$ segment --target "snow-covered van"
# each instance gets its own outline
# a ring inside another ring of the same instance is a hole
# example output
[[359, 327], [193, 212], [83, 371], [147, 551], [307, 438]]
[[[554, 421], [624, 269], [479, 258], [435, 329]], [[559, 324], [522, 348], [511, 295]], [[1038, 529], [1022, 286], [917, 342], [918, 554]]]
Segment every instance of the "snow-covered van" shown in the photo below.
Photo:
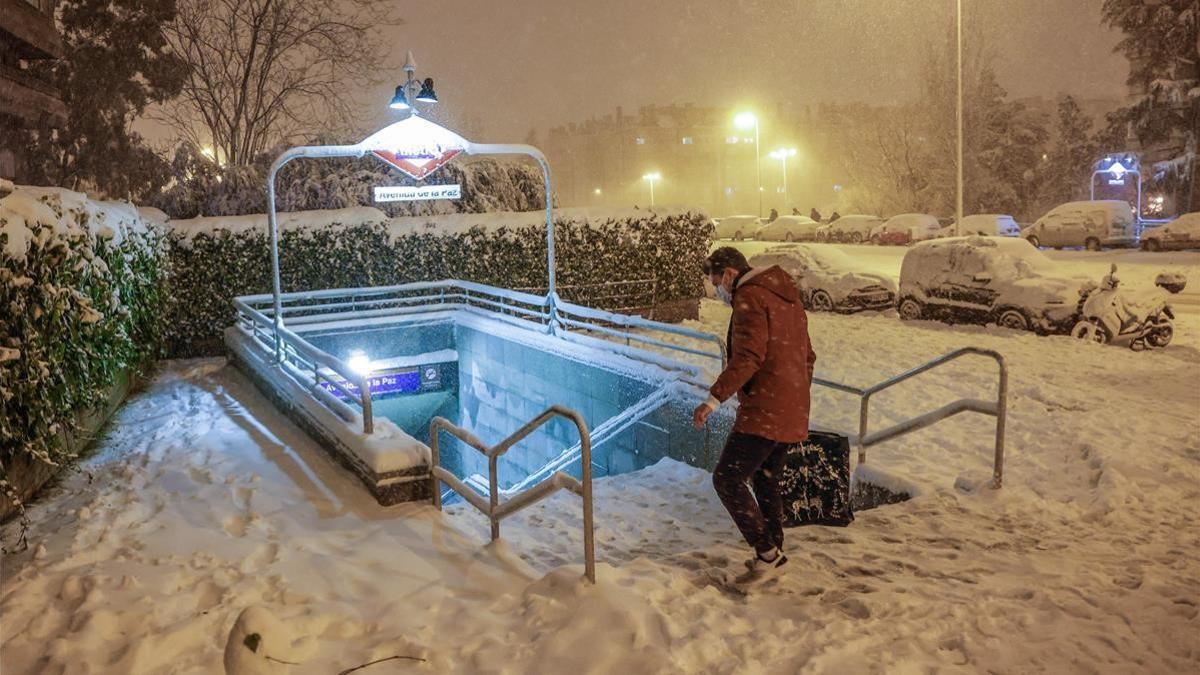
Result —
[[1192, 212], [1181, 216], [1170, 222], [1158, 227], [1148, 228], [1143, 231], [1141, 238], [1141, 245], [1143, 249], [1148, 251], [1175, 250], [1193, 248], [1200, 248], [1200, 212]]
[[937, 316], [952, 323], [996, 323], [1007, 328], [1045, 332], [1069, 332], [1077, 319], [1081, 297], [1095, 287], [1095, 282], [1085, 278], [1068, 277], [1058, 273], [1050, 260], [1028, 242], [1019, 238], [970, 236], [938, 239], [916, 244], [906, 254], [902, 262], [897, 309], [902, 319], [910, 320]]
[[1064, 247], [1083, 247], [1089, 250], [1098, 250], [1102, 247], [1131, 247], [1136, 245], [1137, 239], [1135, 220], [1129, 203], [1121, 200], [1072, 201], [1055, 207], [1022, 232], [1021, 236], [1035, 246]]

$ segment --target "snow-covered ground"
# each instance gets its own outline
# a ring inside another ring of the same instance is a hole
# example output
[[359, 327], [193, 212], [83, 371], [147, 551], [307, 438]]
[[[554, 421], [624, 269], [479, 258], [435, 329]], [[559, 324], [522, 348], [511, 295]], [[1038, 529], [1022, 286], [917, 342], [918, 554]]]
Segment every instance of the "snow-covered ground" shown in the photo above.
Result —
[[[1170, 348], [1142, 353], [999, 329], [897, 321], [892, 315], [812, 315], [818, 375], [864, 386], [962, 345], [1001, 350], [1012, 369], [1005, 488], [959, 489], [990, 477], [992, 418], [966, 415], [871, 450], [869, 464], [920, 485], [920, 494], [908, 502], [863, 512], [849, 529], [811, 527], [788, 532], [789, 575], [745, 597], [708, 584], [713, 569], [737, 569], [745, 553], [704, 472], [673, 462], [596, 482], [598, 586], [583, 584], [579, 500], [563, 492], [503, 523], [501, 545], [489, 545], [485, 519], [457, 506], [442, 514], [423, 504], [384, 508], [221, 360], [174, 362], [122, 410], [94, 460], [31, 509], [31, 550], [3, 559], [0, 663], [8, 673], [220, 673], [225, 640], [242, 609], [260, 605], [282, 621], [288, 640], [263, 636], [273, 658], [301, 663], [293, 672], [333, 673], [394, 654], [422, 657], [426, 662], [390, 661], [357, 672], [1050, 672], [1196, 672], [1200, 667], [1200, 342], [1200, 316], [1182, 316]], [[881, 395], [872, 404], [874, 426], [965, 396], [987, 397], [995, 388], [994, 366], [985, 360], [962, 360]], [[844, 395], [817, 389], [813, 407], [816, 425], [848, 429], [856, 423], [856, 407]], [[716, 331], [727, 321], [727, 309], [706, 301], [701, 322]]]

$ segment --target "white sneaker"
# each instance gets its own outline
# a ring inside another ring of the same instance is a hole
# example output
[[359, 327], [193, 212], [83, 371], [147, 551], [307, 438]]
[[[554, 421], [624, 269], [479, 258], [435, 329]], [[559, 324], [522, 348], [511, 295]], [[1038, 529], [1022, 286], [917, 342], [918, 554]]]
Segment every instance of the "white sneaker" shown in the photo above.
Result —
[[759, 584], [780, 576], [785, 570], [788, 559], [779, 548], [773, 549], [774, 557], [769, 560], [764, 560], [759, 554], [744, 562], [748, 570], [734, 580], [737, 585]]

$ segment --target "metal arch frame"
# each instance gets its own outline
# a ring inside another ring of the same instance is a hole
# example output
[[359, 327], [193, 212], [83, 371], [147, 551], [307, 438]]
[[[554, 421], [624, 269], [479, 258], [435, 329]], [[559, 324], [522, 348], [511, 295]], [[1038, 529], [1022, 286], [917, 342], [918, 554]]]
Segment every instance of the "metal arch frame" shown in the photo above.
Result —
[[[1142, 175], [1139, 168], [1126, 170], [1125, 173], [1136, 175], [1137, 179], [1136, 186], [1136, 213], [1135, 220], [1140, 222], [1142, 214]], [[1089, 184], [1090, 191], [1089, 198], [1094, 201], [1095, 197], [1096, 177], [1102, 175], [1111, 175], [1111, 170], [1094, 170], [1091, 175], [1090, 186]]]
[[[300, 146], [291, 148], [282, 153], [272, 164], [267, 177], [268, 213], [271, 247], [274, 341], [275, 357], [278, 362], [281, 356], [281, 344], [280, 331], [283, 326], [281, 275], [279, 259], [279, 232], [276, 205], [276, 192], [275, 185], [278, 172], [292, 160], [302, 158], [359, 158], [377, 149], [364, 143], [350, 145]], [[556, 291], [555, 254], [551, 176], [548, 161], [543, 153], [535, 147], [527, 144], [483, 144], [467, 141], [462, 150], [469, 155], [522, 155], [530, 157], [537, 161], [544, 177], [548, 276], [546, 304], [551, 320], [550, 329], [552, 333], [556, 330], [558, 297]]]

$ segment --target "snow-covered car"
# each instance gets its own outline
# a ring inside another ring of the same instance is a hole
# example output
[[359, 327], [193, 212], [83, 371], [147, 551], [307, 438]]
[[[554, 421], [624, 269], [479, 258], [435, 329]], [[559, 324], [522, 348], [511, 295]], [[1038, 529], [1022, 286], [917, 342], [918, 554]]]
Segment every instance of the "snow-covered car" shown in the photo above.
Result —
[[961, 232], [957, 232], [953, 222], [939, 229], [936, 238], [977, 235], [982, 236], [998, 236], [1017, 237], [1021, 236], [1021, 228], [1012, 216], [1001, 214], [975, 214], [966, 216], [963, 219]]
[[1094, 281], [1083, 277], [1069, 277], [1057, 272], [1053, 262], [1028, 242], [1019, 238], [970, 236], [930, 240], [914, 245], [906, 254], [902, 264], [897, 308], [901, 318], [907, 320], [935, 317], [954, 323], [994, 323], [1007, 328], [1045, 332], [1069, 332], [1076, 322], [1082, 297], [1097, 286]]
[[817, 225], [814, 237], [817, 242], [826, 242], [830, 241], [831, 232], [832, 228], [832, 224], [828, 223]]
[[1141, 236], [1141, 247], [1147, 251], [1174, 250], [1193, 248], [1200, 248], [1200, 212], [1192, 212], [1181, 216], [1170, 222], [1157, 227], [1144, 229]]
[[886, 245], [906, 245], [913, 242], [934, 238], [940, 227], [937, 218], [927, 214], [907, 213], [894, 216], [872, 230], [870, 234], [870, 241], [875, 244]]
[[755, 239], [766, 241], [815, 241], [816, 230], [821, 225], [808, 216], [798, 215], [780, 216], [773, 221], [762, 225], [755, 234]]
[[719, 239], [726, 239], [741, 240], [754, 235], [762, 224], [761, 219], [756, 216], [740, 215], [715, 219], [715, 229], [714, 238]]
[[778, 265], [792, 276], [807, 308], [816, 311], [831, 311], [850, 312], [868, 309], [887, 309], [894, 305], [896, 294], [896, 283], [890, 277], [865, 270], [844, 252], [833, 247], [807, 244], [790, 244], [772, 247], [750, 259], [750, 265], [757, 267]]
[[877, 227], [883, 224], [883, 219], [876, 216], [855, 214], [842, 216], [831, 223], [827, 237], [827, 241], [833, 241], [851, 243], [861, 243], [868, 240], [872, 231]]
[[1035, 246], [1064, 247], [1081, 247], [1095, 251], [1103, 247], [1130, 247], [1135, 245], [1137, 240], [1135, 223], [1129, 203], [1121, 200], [1098, 200], [1065, 203], [1052, 209], [1023, 231], [1020, 235]]

